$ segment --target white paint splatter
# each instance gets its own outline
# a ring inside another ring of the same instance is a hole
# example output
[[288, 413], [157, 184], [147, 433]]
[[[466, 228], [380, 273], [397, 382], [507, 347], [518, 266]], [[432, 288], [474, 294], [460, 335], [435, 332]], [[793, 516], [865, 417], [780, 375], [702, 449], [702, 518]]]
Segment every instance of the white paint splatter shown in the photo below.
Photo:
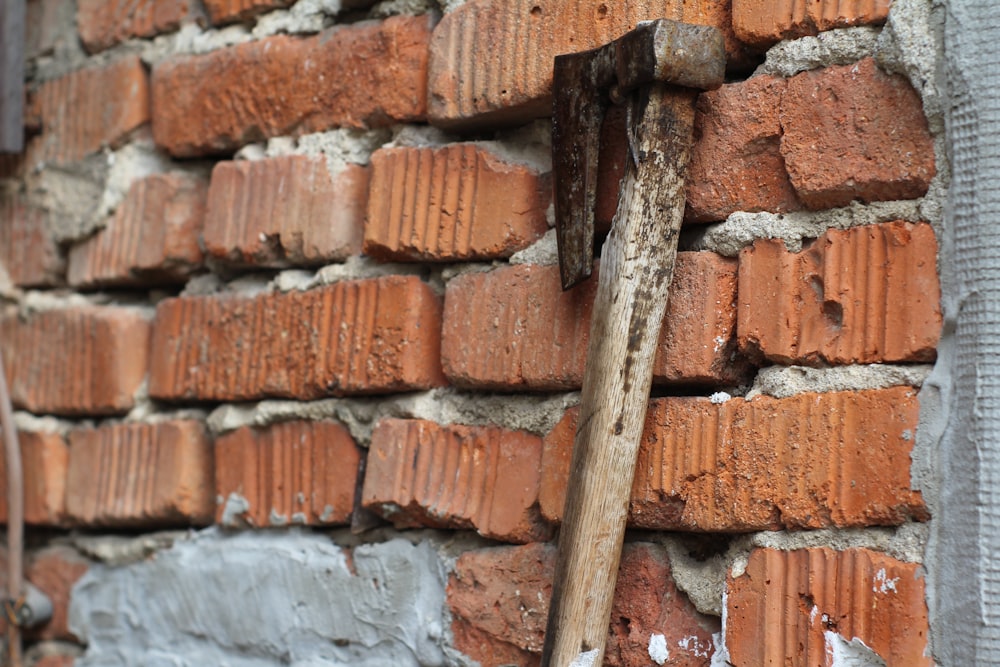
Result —
[[824, 632], [826, 651], [830, 667], [886, 667], [886, 662], [860, 639], [855, 637], [849, 642], [837, 633], [828, 630]]
[[687, 652], [692, 654], [696, 657], [711, 657], [713, 650], [713, 641], [709, 641], [704, 643], [695, 635], [691, 635], [678, 640], [678, 647]]
[[593, 649], [589, 651], [579, 653], [571, 662], [568, 667], [594, 667], [599, 654], [599, 649]]
[[900, 577], [888, 578], [886, 571], [883, 567], [876, 574], [874, 579], [873, 592], [876, 592], [886, 594], [890, 591], [894, 593], [898, 592], [896, 586]]
[[715, 345], [714, 352], [719, 352], [726, 344], [728, 342], [726, 338], [722, 336], [717, 336], [714, 340]]
[[817, 616], [819, 612], [819, 609], [817, 605], [813, 605], [810, 611], [810, 625], [813, 625]]
[[733, 397], [728, 393], [723, 391], [719, 391], [712, 394], [709, 398], [712, 404], [721, 404], [728, 401]]
[[663, 634], [651, 634], [648, 647], [648, 653], [651, 659], [659, 665], [663, 665], [670, 656], [665, 637]]

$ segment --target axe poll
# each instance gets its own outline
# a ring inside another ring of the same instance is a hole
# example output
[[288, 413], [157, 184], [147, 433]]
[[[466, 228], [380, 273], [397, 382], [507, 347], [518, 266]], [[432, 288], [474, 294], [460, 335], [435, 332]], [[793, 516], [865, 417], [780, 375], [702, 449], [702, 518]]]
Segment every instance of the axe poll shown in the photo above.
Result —
[[627, 105], [628, 158], [610, 234], [603, 247], [567, 495], [559, 537], [557, 563], [541, 667], [590, 667], [602, 664], [638, 449], [649, 397], [656, 344], [665, 314], [685, 200], [684, 184], [692, 139], [695, 99], [699, 90], [718, 88], [724, 80], [725, 52], [721, 33], [717, 29], [661, 19], [643, 23], [617, 40], [593, 50], [555, 57], [553, 84], [554, 103], [552, 141], [556, 224], [562, 285], [565, 290], [590, 276], [593, 264], [594, 220], [600, 127], [610, 104]]

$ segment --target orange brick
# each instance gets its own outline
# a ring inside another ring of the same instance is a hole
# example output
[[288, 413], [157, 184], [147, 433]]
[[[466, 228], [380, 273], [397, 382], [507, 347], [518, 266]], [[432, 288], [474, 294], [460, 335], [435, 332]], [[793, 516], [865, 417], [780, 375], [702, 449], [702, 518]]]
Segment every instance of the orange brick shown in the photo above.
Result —
[[89, 570], [89, 562], [70, 547], [62, 546], [49, 546], [30, 555], [25, 572], [27, 579], [44, 593], [53, 603], [53, 617], [45, 624], [29, 631], [28, 636], [34, 640], [57, 640], [78, 642], [80, 640], [69, 629], [68, 619], [70, 600], [74, 585]]
[[347, 429], [335, 422], [292, 421], [276, 424], [261, 430], [245, 427], [218, 437], [215, 444], [216, 522], [229, 526], [246, 526], [261, 527], [292, 524], [309, 525], [341, 525], [349, 523], [353, 511], [360, 456], [358, 448]]
[[274, 9], [286, 7], [292, 4], [295, 0], [204, 0], [205, 8], [211, 20], [212, 24], [216, 25], [245, 20]]
[[383, 419], [375, 428], [370, 446], [362, 495], [363, 505], [389, 519], [399, 527], [422, 525], [441, 528], [474, 528], [485, 537], [514, 542], [528, 542], [547, 538], [550, 530], [541, 520], [537, 506], [541, 438], [528, 433], [484, 426], [439, 425], [425, 420]]
[[[518, 265], [483, 273], [471, 273], [452, 279], [447, 286], [442, 351], [445, 372], [451, 382], [464, 387], [494, 389], [518, 387], [549, 390], [578, 388], [581, 384], [589, 334], [591, 310], [597, 283], [597, 276], [570, 291], [562, 292], [556, 266]], [[679, 252], [673, 285], [654, 370], [654, 382], [720, 383], [738, 380], [747, 368], [743, 362], [733, 358], [734, 346], [736, 267], [732, 261], [711, 253]]]
[[[556, 554], [553, 545], [537, 543], [518, 547], [498, 547], [466, 552], [459, 557], [447, 588], [447, 597], [452, 616], [455, 647], [485, 667], [499, 667], [503, 665], [537, 665], [544, 638]], [[609, 667], [644, 667], [650, 664], [649, 645], [652, 634], [663, 634], [670, 650], [670, 667], [704, 667], [714, 651], [712, 632], [718, 632], [718, 619], [699, 615], [687, 598], [675, 588], [666, 551], [660, 546], [644, 543], [627, 543], [624, 547], [613, 604], [605, 663]]]
[[843, 230], [829, 230], [800, 253], [789, 252], [779, 240], [760, 240], [740, 252], [738, 335], [741, 348], [778, 363], [843, 364], [933, 360], [942, 325], [939, 285], [936, 266], [937, 246], [932, 226], [898, 221]]
[[870, 57], [852, 65], [803, 72], [789, 79], [781, 106], [781, 122], [784, 132], [781, 142], [781, 152], [793, 185], [802, 202], [812, 210], [846, 205], [857, 199], [865, 202], [915, 198], [924, 195], [935, 172], [933, 143], [918, 95], [904, 77], [883, 73]]
[[[24, 497], [24, 521], [29, 524], [55, 526], [62, 524], [65, 510], [65, 489], [68, 459], [68, 447], [62, 436], [56, 433], [20, 431], [18, 435], [22, 462]], [[0, 523], [6, 523], [8, 518], [6, 458], [0, 455]]]
[[83, 0], [77, 0], [77, 29], [85, 48], [92, 53], [103, 50], [132, 38], [152, 37], [158, 34], [176, 30], [185, 22], [201, 20], [203, 16], [200, 4], [190, 0]]
[[75, 663], [75, 655], [65, 654], [47, 654], [42, 656], [34, 663], [34, 667], [72, 667]]
[[140, 314], [128, 308], [84, 306], [38, 312], [24, 320], [12, 315], [0, 319], [0, 350], [3, 354], [14, 405], [29, 412], [71, 415], [108, 415], [126, 412], [134, 406], [134, 397], [147, 373], [150, 325]]
[[296, 155], [253, 161], [220, 161], [213, 170], [204, 233], [206, 252], [217, 258], [243, 264], [273, 266], [292, 264], [320, 264], [360, 253], [368, 188], [368, 168], [351, 164], [335, 175], [329, 172], [325, 158]]
[[231, 296], [185, 297], [165, 300], [158, 305], [153, 336], [149, 394], [158, 399], [251, 400], [270, 396], [312, 399], [330, 395], [381, 393], [431, 388], [443, 384], [440, 362], [441, 302], [429, 286], [413, 276], [390, 276], [376, 279], [341, 282], [328, 287], [302, 292], [265, 294], [254, 297]]
[[883, 23], [887, 17], [890, 0], [864, 0], [849, 2], [838, 0], [817, 0], [810, 2], [798, 2], [794, 0], [732, 0], [733, 27], [737, 37], [748, 44], [765, 47], [781, 40], [817, 34], [822, 31], [859, 25]]
[[385, 126], [398, 121], [419, 121], [425, 116], [427, 47], [432, 23], [430, 16], [407, 17], [395, 16], [380, 22], [335, 27], [315, 37], [300, 38], [281, 35], [196, 56], [180, 56], [158, 65], [153, 71], [153, 132], [156, 142], [174, 155], [189, 156], [230, 151], [246, 143], [270, 137], [317, 131], [337, 126], [360, 127]]
[[213, 463], [211, 445], [202, 425], [197, 421], [180, 420], [152, 424], [129, 423], [92, 428], [82, 428], [69, 432], [70, 450], [66, 490], [66, 509], [70, 520], [86, 526], [142, 527], [204, 525], [211, 522], [214, 509], [213, 486]]
[[849, 642], [856, 637], [882, 659], [887, 667], [930, 667], [934, 663], [927, 653], [929, 627], [922, 568], [918, 564], [901, 562], [883, 554], [863, 549], [852, 549], [837, 552], [825, 547], [791, 551], [760, 549], [751, 552], [745, 573], [728, 579], [726, 643], [729, 651], [729, 663], [735, 667], [752, 667], [775, 664], [828, 665], [830, 657], [826, 633], [834, 633]]
[[388, 148], [375, 152], [372, 157], [373, 176], [364, 241], [365, 253], [381, 259], [445, 261], [507, 257], [539, 239], [548, 229], [545, 213], [550, 201], [550, 184], [547, 178], [539, 178], [537, 171], [527, 166], [507, 161], [473, 142], [442, 147]]
[[743, 60], [742, 48], [732, 35], [729, 1], [725, 0], [670, 2], [663, 0], [612, 3], [601, 0], [485, 0], [466, 3], [445, 15], [435, 30], [430, 44], [429, 113], [431, 123], [451, 127], [489, 126], [498, 123], [517, 123], [551, 114], [552, 61], [556, 54], [586, 50], [600, 45], [622, 35], [643, 20], [665, 18], [718, 27], [727, 37], [727, 50], [733, 63]]
[[184, 282], [203, 262], [198, 240], [204, 218], [206, 187], [202, 180], [178, 173], [153, 175], [135, 182], [105, 228], [89, 239], [73, 247], [69, 253], [68, 280], [71, 285], [79, 287], [110, 286]]
[[29, 110], [40, 118], [42, 133], [33, 143], [29, 151], [40, 161], [60, 164], [74, 162], [106, 146], [115, 147], [123, 142], [133, 130], [149, 121], [150, 115], [149, 87], [147, 73], [138, 56], [126, 56], [108, 64], [86, 68], [42, 84], [34, 91]]
[[[927, 510], [919, 492], [911, 490], [910, 455], [920, 410], [914, 389], [899, 387], [859, 392], [806, 393], [782, 399], [761, 396], [749, 401], [736, 397], [718, 405], [705, 398], [681, 397], [656, 399], [651, 402], [640, 447], [630, 506], [630, 525], [640, 528], [729, 532], [787, 528], [851, 527], [900, 524], [912, 518], [928, 519]], [[561, 520], [578, 410], [572, 410], [545, 440], [539, 498], [542, 513], [550, 520]]]
[[0, 194], [0, 263], [14, 284], [23, 287], [39, 287], [55, 285], [60, 281], [64, 266], [58, 247], [49, 234], [47, 214], [40, 209], [32, 206], [20, 195], [7, 191]]

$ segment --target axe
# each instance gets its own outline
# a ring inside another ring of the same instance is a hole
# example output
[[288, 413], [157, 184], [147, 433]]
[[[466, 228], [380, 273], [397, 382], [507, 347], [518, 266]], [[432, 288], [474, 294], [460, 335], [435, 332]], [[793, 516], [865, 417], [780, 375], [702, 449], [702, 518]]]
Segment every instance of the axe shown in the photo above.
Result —
[[558, 545], [558, 556], [541, 667], [590, 667], [602, 664], [638, 449], [647, 408], [656, 345], [665, 313], [685, 201], [684, 183], [692, 139], [694, 105], [698, 90], [718, 88], [724, 80], [725, 54], [722, 35], [715, 28], [658, 20], [640, 24], [635, 30], [598, 49], [555, 57], [553, 84], [554, 105], [552, 140], [556, 224], [562, 285], [565, 290], [590, 276], [593, 262], [594, 209], [601, 123], [610, 104], [626, 104], [628, 157], [611, 231], [603, 247], [567, 495]]

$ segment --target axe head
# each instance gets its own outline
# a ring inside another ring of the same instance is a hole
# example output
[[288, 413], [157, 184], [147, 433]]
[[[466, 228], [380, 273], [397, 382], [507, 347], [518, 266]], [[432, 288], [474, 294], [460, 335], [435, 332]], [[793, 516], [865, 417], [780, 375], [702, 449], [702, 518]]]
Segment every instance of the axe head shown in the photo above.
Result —
[[689, 88], [710, 89], [719, 87], [724, 79], [726, 57], [722, 34], [715, 28], [660, 19], [639, 24], [634, 30], [610, 43], [592, 50], [555, 57], [553, 76], [553, 118], [552, 145], [555, 216], [562, 287], [566, 289], [589, 277], [592, 271], [594, 243], [594, 211], [601, 123], [610, 103], [623, 101], [631, 90], [655, 81]]

